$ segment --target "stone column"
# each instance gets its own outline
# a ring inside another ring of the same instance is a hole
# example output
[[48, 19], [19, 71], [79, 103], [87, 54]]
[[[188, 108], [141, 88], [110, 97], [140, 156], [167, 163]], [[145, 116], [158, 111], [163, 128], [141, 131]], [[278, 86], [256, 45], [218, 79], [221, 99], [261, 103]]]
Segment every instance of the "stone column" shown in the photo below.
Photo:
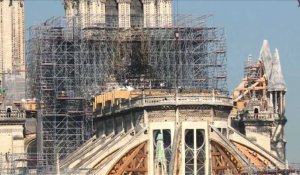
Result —
[[144, 126], [147, 127], [149, 126], [149, 122], [148, 113], [146, 109], [145, 108], [143, 113], [144, 121]]
[[[3, 11], [4, 11], [3, 6], [3, 1], [0, 1], [0, 15], [1, 13], [0, 20], [0, 72], [3, 72], [4, 64], [3, 66], [4, 56], [4, 27], [3, 14], [4, 16]], [[2, 76], [4, 75], [0, 75], [1, 79], [1, 81], [3, 80]]]
[[119, 28], [129, 28], [131, 27], [130, 18], [130, 6], [131, 0], [117, 0], [118, 5], [119, 17], [118, 15], [119, 21]]
[[194, 173], [194, 174], [198, 174], [194, 172], [197, 172], [197, 163], [198, 159], [197, 156], [198, 158], [197, 151], [197, 134], [196, 129], [193, 129], [193, 138], [194, 142], [192, 143], [194, 143], [193, 147], [194, 145], [193, 150], [193, 155], [194, 153], [193, 157], [194, 157], [193, 164], [194, 166], [193, 165]]
[[90, 0], [88, 5], [88, 9], [89, 15], [88, 15], [90, 19], [90, 26], [88, 27], [92, 26], [96, 26], [97, 22], [97, 14], [98, 16], [97, 11], [97, 4], [98, 6], [97, 0]]
[[144, 27], [155, 27], [156, 25], [156, 12], [155, 1], [153, 0], [143, 0], [142, 3], [143, 3], [144, 17]]
[[269, 92], [269, 101], [268, 108], [271, 110], [273, 110], [273, 105], [274, 107], [273, 102], [273, 92]]
[[12, 36], [13, 32], [12, 23], [13, 19], [12, 18], [12, 6], [9, 1], [0, 1], [0, 15], [1, 13], [0, 19], [1, 17], [0, 24], [1, 31], [0, 38], [0, 71], [4, 73], [10, 72], [12, 69], [12, 60], [13, 54], [12, 56], [13, 50], [12, 51], [13, 45], [13, 41]]
[[12, 1], [12, 6], [10, 7], [12, 11], [12, 47], [12, 70], [19, 72], [25, 71], [23, 68], [25, 67], [21, 65], [24, 65], [24, 48], [23, 50], [24, 44], [24, 33], [23, 35], [24, 29], [23, 25], [24, 27], [23, 15], [24, 17], [22, 1], [21, 0], [19, 1]]
[[180, 121], [180, 117], [179, 110], [180, 110], [178, 106], [176, 106], [175, 117], [175, 124], [176, 126], [175, 127], [179, 126]]
[[215, 116], [215, 111], [213, 105], [210, 110], [211, 117], [210, 118], [210, 122], [214, 122]]
[[81, 28], [85, 28], [86, 27], [88, 22], [87, 17], [88, 12], [87, 10], [88, 4], [87, 6], [87, 2], [86, 0], [82, 0], [77, 3], [79, 3], [78, 6], [78, 11], [79, 21]]
[[274, 99], [275, 97], [275, 102], [274, 107], [275, 113], [278, 113], [278, 92], [276, 91], [273, 93], [275, 94]]
[[104, 135], [106, 136], [110, 134], [107, 134], [106, 121], [104, 120], [102, 120], [103, 134]]
[[286, 107], [285, 100], [286, 102], [285, 97], [285, 93], [284, 91], [282, 96], [284, 97], [282, 97], [283, 103], [283, 108], [282, 106], [283, 112], [284, 115], [285, 111], [285, 105]]
[[281, 90], [280, 95], [280, 111], [279, 111], [282, 116], [283, 110], [283, 93]]
[[172, 25], [172, 0], [158, 0], [157, 3], [157, 26], [160, 27], [168, 27]]
[[157, 0], [157, 4], [156, 9], [157, 9], [156, 13], [157, 27], [163, 27], [164, 25], [165, 8], [164, 0]]
[[165, 23], [165, 26], [170, 27], [172, 26], [172, 0], [165, 0], [165, 17], [164, 15], [165, 21], [164, 19]]
[[100, 14], [99, 18], [99, 22], [102, 24], [105, 24], [106, 22], [106, 7], [105, 9], [106, 4], [106, 0], [101, 0], [99, 1], [100, 5], [98, 9], [98, 14]]
[[88, 7], [89, 11], [90, 22], [90, 26], [99, 26], [101, 24], [105, 24], [105, 4], [106, 0], [91, 0]]
[[117, 129], [116, 118], [114, 116], [112, 120], [113, 122], [113, 127], [112, 125], [113, 129], [113, 133], [116, 134], [118, 130]]
[[131, 128], [132, 130], [135, 126], [134, 125], [134, 114], [136, 114], [131, 111], [130, 114], [130, 122]]
[[18, 18], [19, 28], [18, 32], [19, 38], [18, 38], [20, 45], [18, 46], [19, 48], [19, 67], [21, 75], [25, 78], [25, 43], [24, 45], [25, 41], [24, 31], [25, 33], [24, 26], [24, 0], [20, 0], [18, 6], [19, 10], [18, 11]]
[[72, 27], [73, 25], [73, 17], [75, 16], [74, 5], [75, 5], [73, 1], [74, 0], [65, 0], [64, 5], [65, 10], [65, 14], [67, 21], [67, 25], [68, 27]]

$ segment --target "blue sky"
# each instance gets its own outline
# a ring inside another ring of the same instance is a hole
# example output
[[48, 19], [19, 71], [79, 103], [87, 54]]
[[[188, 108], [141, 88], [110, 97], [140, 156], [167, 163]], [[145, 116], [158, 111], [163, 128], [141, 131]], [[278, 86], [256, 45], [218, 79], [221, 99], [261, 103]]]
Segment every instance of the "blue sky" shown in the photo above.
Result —
[[[252, 54], [255, 59], [259, 56], [260, 48], [264, 39], [268, 40], [272, 50], [278, 47], [281, 58], [282, 68], [288, 88], [287, 97], [287, 110], [286, 114], [288, 121], [285, 134], [287, 142], [287, 153], [289, 162], [300, 162], [300, 116], [297, 115], [300, 108], [300, 16], [300, 9], [297, 5], [297, 0], [204, 0], [175, 0], [175, 11], [181, 14], [203, 15], [208, 14], [213, 14], [212, 22], [216, 26], [225, 28], [227, 44], [228, 80], [228, 84], [230, 92], [239, 83], [243, 75], [243, 67], [244, 63], [247, 59], [248, 54]], [[26, 27], [40, 23], [52, 16], [60, 16], [64, 15], [62, 0], [25, 0], [25, 20]]]

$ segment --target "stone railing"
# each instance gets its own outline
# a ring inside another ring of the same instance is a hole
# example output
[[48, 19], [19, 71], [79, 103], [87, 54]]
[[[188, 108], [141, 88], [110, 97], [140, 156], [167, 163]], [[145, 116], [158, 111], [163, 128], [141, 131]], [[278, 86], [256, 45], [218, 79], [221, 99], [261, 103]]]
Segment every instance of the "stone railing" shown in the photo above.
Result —
[[5, 110], [0, 110], [0, 120], [14, 120], [18, 119], [22, 120], [26, 118], [25, 113], [19, 112], [21, 111], [13, 110], [9, 113]]
[[124, 102], [120, 103], [117, 105], [105, 107], [102, 109], [96, 109], [95, 113], [99, 117], [103, 116], [104, 115], [116, 112], [119, 112], [123, 110], [127, 110], [131, 108], [147, 107], [154, 106], [173, 105], [177, 106], [188, 105], [207, 105], [228, 106], [232, 106], [232, 99], [228, 97], [224, 96], [179, 96], [175, 97], [174, 95], [163, 95], [161, 96], [143, 96], [133, 99], [127, 100]]
[[256, 114], [253, 112], [249, 112], [247, 116], [243, 119], [246, 121], [254, 121], [258, 120], [265, 121], [274, 121], [274, 118], [272, 114], [267, 112], [258, 113]]

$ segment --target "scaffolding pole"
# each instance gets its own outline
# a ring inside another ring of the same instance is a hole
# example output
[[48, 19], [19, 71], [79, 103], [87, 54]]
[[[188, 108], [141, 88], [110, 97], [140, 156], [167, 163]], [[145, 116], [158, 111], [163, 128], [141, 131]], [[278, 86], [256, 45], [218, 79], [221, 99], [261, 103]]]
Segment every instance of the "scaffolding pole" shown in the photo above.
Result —
[[226, 49], [223, 29], [207, 26], [207, 16], [196, 18], [188, 16], [177, 17], [176, 27], [143, 27], [143, 20], [131, 21], [132, 27], [127, 29], [118, 27], [116, 16], [105, 16], [106, 24], [101, 24], [90, 27], [82, 27], [79, 23], [80, 19], [74, 17], [70, 20], [63, 17], [52, 18], [40, 25], [34, 26], [29, 29], [29, 39], [27, 45], [27, 88], [28, 96], [36, 98], [39, 104], [38, 114], [39, 118], [38, 147], [39, 153], [45, 157], [39, 166], [46, 167], [50, 171], [55, 171], [56, 154], [62, 159], [81, 145], [92, 134], [90, 106], [89, 101], [93, 96], [109, 90], [129, 86], [136, 88], [162, 88], [171, 90], [179, 87], [185, 90], [216, 91], [227, 91], [226, 76]]

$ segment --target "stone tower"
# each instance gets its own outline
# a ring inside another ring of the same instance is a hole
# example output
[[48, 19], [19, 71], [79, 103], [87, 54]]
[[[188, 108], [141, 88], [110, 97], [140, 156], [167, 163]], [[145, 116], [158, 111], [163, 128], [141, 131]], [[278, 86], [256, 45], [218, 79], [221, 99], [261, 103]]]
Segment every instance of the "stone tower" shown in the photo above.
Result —
[[24, 10], [24, 0], [4, 0], [0, 2], [0, 73], [5, 74], [15, 72], [20, 72], [24, 73], [24, 59], [25, 55], [24, 50]]
[[65, 0], [65, 12], [70, 25], [71, 23], [72, 25], [74, 17], [76, 16], [81, 27], [85, 28], [92, 27], [102, 27], [106, 25], [112, 26], [117, 26], [121, 28], [142, 27], [140, 24], [143, 24], [143, 27], [169, 27], [172, 25], [172, 0], [89, 0]]
[[[1, 174], [12, 174], [12, 167], [20, 168], [25, 166], [21, 163], [15, 163], [16, 157], [24, 154], [25, 144], [24, 126], [26, 120], [25, 115], [17, 106], [20, 100], [25, 97], [25, 64], [24, 25], [24, 0], [1, 0], [0, 3], [0, 79], [1, 83], [0, 102], [0, 141], [2, 144], [0, 150], [0, 161], [2, 162], [0, 165]], [[17, 169], [15, 173], [21, 173]]]
[[285, 148], [286, 142], [284, 138], [284, 127], [287, 120], [285, 114], [285, 95], [287, 90], [285, 81], [282, 73], [279, 53], [276, 48], [274, 54], [272, 54], [267, 39], [263, 43], [260, 53], [260, 57], [257, 62], [253, 62], [251, 56], [248, 58], [248, 62], [245, 68], [245, 76], [241, 84], [234, 90], [234, 104], [237, 108], [242, 122], [242, 131], [249, 139], [262, 146], [284, 162], [286, 158], [285, 153]]

